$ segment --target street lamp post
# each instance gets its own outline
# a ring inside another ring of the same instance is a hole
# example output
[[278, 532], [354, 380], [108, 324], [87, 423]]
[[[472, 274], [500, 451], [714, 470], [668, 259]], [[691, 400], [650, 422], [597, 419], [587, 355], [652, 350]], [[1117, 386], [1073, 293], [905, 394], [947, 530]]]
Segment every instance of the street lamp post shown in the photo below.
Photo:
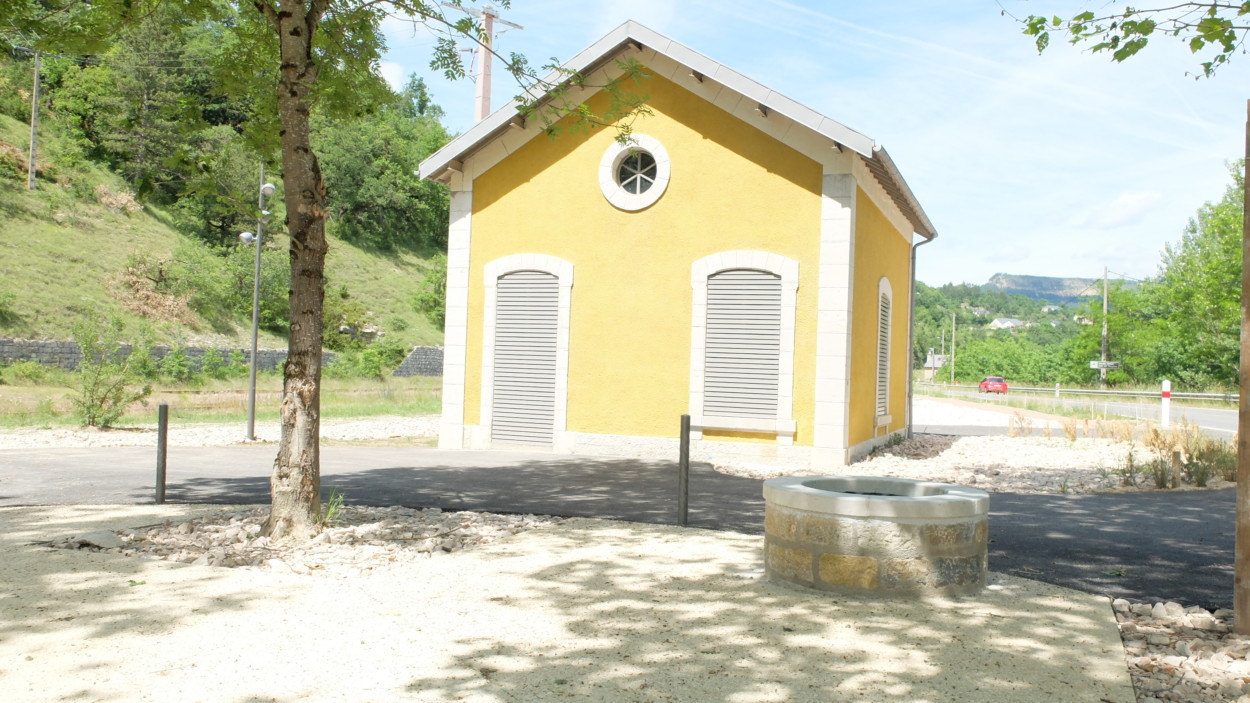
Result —
[[250, 370], [248, 415], [246, 439], [255, 441], [255, 410], [256, 382], [258, 363], [258, 335], [261, 262], [261, 250], [264, 226], [269, 217], [269, 211], [265, 210], [265, 198], [274, 194], [277, 188], [272, 184], [264, 182], [264, 167], [262, 163], [258, 201], [259, 212], [256, 233], [244, 232], [240, 234], [240, 239], [245, 243], [255, 243], [255, 257]]

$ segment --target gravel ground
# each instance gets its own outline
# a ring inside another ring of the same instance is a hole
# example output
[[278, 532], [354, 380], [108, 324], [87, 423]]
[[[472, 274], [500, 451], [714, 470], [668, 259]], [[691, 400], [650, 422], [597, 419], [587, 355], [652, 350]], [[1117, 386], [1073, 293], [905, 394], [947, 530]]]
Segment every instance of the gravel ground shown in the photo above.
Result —
[[[469, 548], [552, 522], [553, 518], [382, 508], [347, 508], [339, 524], [307, 544], [272, 544], [258, 534], [266, 511], [264, 507], [216, 513], [190, 521], [63, 539], [52, 546], [90, 549], [201, 565], [277, 571], [299, 575], [331, 574], [351, 575]], [[1154, 489], [1147, 480], [1125, 486], [1121, 470], [1131, 450], [1141, 459], [1144, 449], [1108, 438], [1047, 436], [1013, 437], [1001, 436], [959, 437], [920, 435], [913, 440], [879, 452], [867, 460], [829, 473], [895, 476], [971, 485], [993, 492], [1076, 493]], [[1137, 603], [1116, 600], [1114, 606], [1139, 703], [1162, 701], [1250, 701], [1250, 639], [1230, 633], [1232, 612], [1211, 612], [1177, 603]], [[74, 429], [0, 431], [0, 449], [48, 446], [117, 446], [154, 444], [155, 426], [109, 431]], [[347, 441], [431, 437], [437, 433], [437, 418], [378, 417], [366, 420], [323, 421], [322, 434], [326, 439]], [[172, 446], [205, 446], [241, 443], [239, 425], [175, 426], [168, 437]], [[1004, 413], [927, 400], [923, 411], [941, 413], [946, 423], [1009, 423]], [[794, 472], [770, 466], [717, 466], [726, 473], [761, 478]], [[259, 441], [277, 441], [278, 426], [261, 424], [256, 428]], [[1232, 485], [1213, 480], [1211, 488]]]

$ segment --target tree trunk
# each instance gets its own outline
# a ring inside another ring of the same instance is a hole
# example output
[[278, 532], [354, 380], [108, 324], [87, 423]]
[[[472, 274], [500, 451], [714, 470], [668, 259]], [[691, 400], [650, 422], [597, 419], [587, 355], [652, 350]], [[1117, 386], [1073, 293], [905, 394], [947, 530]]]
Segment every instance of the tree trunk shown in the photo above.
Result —
[[1235, 631], [1243, 635], [1250, 634], [1250, 271], [1247, 267], [1250, 263], [1250, 176], [1250, 140], [1250, 100], [1247, 100], [1246, 159], [1243, 165], [1243, 200], [1241, 332], [1240, 343], [1238, 432], [1237, 437], [1238, 460], [1235, 518], [1234, 589]]
[[278, 90], [284, 193], [290, 239], [290, 327], [281, 406], [281, 440], [271, 479], [272, 509], [263, 532], [274, 538], [307, 538], [317, 533], [320, 511], [319, 426], [324, 268], [327, 245], [325, 237], [325, 190], [317, 159], [311, 148], [309, 94], [319, 72], [312, 53], [314, 39], [327, 0], [308, 3], [298, 0], [279, 0], [276, 10], [268, 0], [256, 0], [255, 5], [277, 31], [281, 58]]

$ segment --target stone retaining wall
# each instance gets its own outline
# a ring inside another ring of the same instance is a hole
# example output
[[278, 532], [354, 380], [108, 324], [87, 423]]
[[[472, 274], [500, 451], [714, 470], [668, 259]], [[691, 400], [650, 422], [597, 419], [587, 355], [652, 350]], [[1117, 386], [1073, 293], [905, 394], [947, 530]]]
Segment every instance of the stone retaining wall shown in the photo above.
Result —
[[443, 372], [443, 347], [415, 347], [400, 365], [394, 370], [392, 375], [397, 377], [426, 376], [441, 376]]
[[[31, 361], [72, 371], [78, 366], [81, 356], [78, 345], [72, 341], [29, 340], [0, 338], [0, 366], [20, 361]], [[396, 377], [425, 376], [442, 376], [443, 347], [415, 347], [393, 373]], [[280, 368], [287, 355], [286, 350], [262, 350], [257, 351], [258, 369], [262, 371], [272, 371]], [[198, 370], [208, 348], [185, 346], [182, 350], [192, 370]], [[222, 359], [228, 360], [237, 352], [242, 355], [245, 364], [250, 365], [250, 349], [216, 348]], [[161, 360], [174, 349], [167, 346], [152, 347], [151, 354], [154, 359]], [[328, 365], [338, 357], [334, 352], [325, 351], [322, 358], [323, 365]], [[130, 345], [121, 346], [123, 353], [129, 353]]]
[[[0, 339], [0, 366], [20, 361], [31, 361], [68, 370], [76, 369], [82, 356], [77, 344], [72, 341], [59, 341]], [[280, 368], [287, 355], [285, 350], [257, 350], [258, 370], [271, 371]], [[199, 369], [208, 348], [194, 347], [185, 347], [181, 349], [187, 358], [189, 366], [195, 370]], [[237, 352], [242, 355], [245, 364], [250, 365], [250, 349], [216, 348], [222, 359], [227, 360]], [[152, 359], [161, 360], [174, 349], [167, 346], [156, 346], [151, 349]], [[323, 351], [323, 364], [330, 364], [336, 357], [335, 353]], [[122, 354], [129, 354], [130, 345], [120, 345]]]

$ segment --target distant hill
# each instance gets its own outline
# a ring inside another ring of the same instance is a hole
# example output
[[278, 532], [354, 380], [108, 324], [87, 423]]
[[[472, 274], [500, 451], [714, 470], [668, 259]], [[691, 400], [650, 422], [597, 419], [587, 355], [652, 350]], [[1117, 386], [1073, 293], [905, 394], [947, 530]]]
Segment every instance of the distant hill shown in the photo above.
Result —
[[[1073, 278], [1021, 275], [996, 273], [981, 289], [1021, 295], [1058, 304], [1069, 303], [1077, 303], [1083, 300], [1101, 295], [1102, 283], [1101, 278]], [[1137, 287], [1136, 281], [1122, 280], [1124, 287], [1129, 289]]]

